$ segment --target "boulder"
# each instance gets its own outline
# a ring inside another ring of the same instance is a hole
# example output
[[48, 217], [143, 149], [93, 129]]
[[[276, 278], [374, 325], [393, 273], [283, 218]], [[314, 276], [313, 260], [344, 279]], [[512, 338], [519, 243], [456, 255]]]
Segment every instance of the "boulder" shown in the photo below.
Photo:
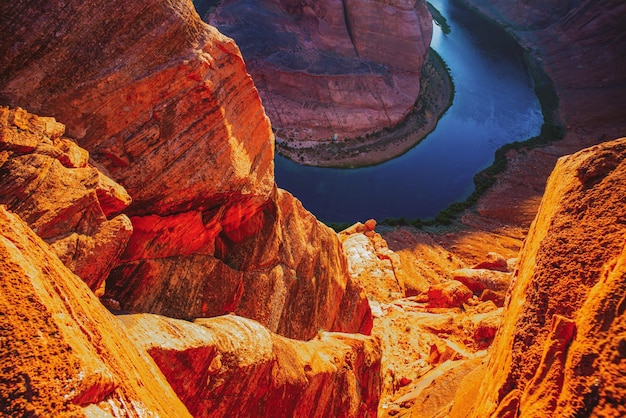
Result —
[[479, 263], [472, 267], [474, 269], [484, 269], [500, 271], [505, 272], [509, 272], [509, 264], [506, 258], [499, 254], [490, 251], [487, 255], [485, 260]]
[[452, 279], [462, 283], [475, 293], [479, 294], [486, 289], [501, 293], [505, 293], [507, 290], [511, 281], [511, 274], [502, 272], [495, 270], [466, 268], [455, 270], [451, 273]]
[[473, 294], [471, 290], [461, 282], [452, 280], [451, 281], [447, 281], [431, 286], [427, 293], [428, 297], [428, 306], [436, 308], [448, 307], [451, 308], [462, 306]]

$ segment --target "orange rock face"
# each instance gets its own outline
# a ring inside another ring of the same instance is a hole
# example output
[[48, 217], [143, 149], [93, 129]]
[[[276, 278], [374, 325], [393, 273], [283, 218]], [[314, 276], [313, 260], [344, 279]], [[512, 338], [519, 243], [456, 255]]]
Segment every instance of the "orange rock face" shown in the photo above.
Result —
[[[6, 51], [0, 65], [0, 101], [63, 119], [70, 134], [112, 178], [124, 186], [134, 200], [125, 212], [136, 227], [119, 267], [113, 271], [106, 297], [127, 311], [150, 311], [185, 318], [235, 312], [257, 319], [273, 330], [291, 337], [310, 338], [321, 328], [345, 331], [367, 331], [371, 324], [368, 305], [357, 284], [350, 279], [337, 237], [286, 194], [276, 190], [273, 175], [273, 136], [259, 97], [235, 43], [201, 21], [189, 1], [156, 2], [147, 0], [137, 2], [113, 1], [105, 6], [73, 0], [60, 9], [44, 1], [16, 5], [0, 4], [0, 13], [8, 23], [1, 28], [0, 51]], [[106, 18], [94, 19], [93, 9], [97, 7]]]
[[[548, 182], [545, 196], [522, 250], [518, 274], [509, 301], [503, 325], [492, 347], [493, 352], [479, 395], [473, 403], [472, 416], [482, 417], [489, 416], [623, 416], [626, 412], [626, 376], [624, 372], [624, 296], [626, 285], [624, 244], [626, 211], [623, 199], [626, 191], [623, 179], [626, 174], [626, 138], [600, 145], [560, 159]], [[467, 416], [468, 410], [457, 416]]]
[[37, 234], [51, 245], [58, 257], [94, 291], [100, 287], [118, 260], [133, 231], [130, 221], [126, 215], [115, 215], [131, 203], [131, 198], [122, 187], [115, 183], [88, 163], [88, 153], [63, 135], [65, 127], [52, 118], [38, 117], [23, 110], [0, 107], [0, 204], [6, 205], [9, 210], [21, 216]]
[[376, 417], [380, 387], [380, 343], [372, 337], [334, 333], [321, 333], [312, 340], [305, 342], [288, 339], [272, 333], [255, 321], [231, 315], [215, 318], [197, 320], [193, 323], [150, 315], [142, 314], [121, 317], [131, 337], [145, 348], [159, 366], [176, 392], [195, 417], [245, 416], [272, 417]]
[[2, 366], [0, 373], [0, 414], [4, 416], [143, 416], [147, 414], [182, 417], [190, 416], [187, 410], [174, 393], [152, 359], [134, 345], [117, 319], [110, 314], [82, 281], [65, 267], [47, 244], [43, 241], [17, 216], [6, 211], [5, 206], [0, 206], [0, 352]]
[[266, 111], [281, 138], [292, 138], [299, 141], [312, 140], [331, 140], [336, 133], [339, 138], [355, 137], [397, 124], [412, 108], [419, 94], [420, 71], [432, 37], [432, 19], [423, 0], [400, 1], [327, 0], [321, 1], [297, 0], [267, 0], [263, 1], [231, 0], [221, 2], [216, 11], [207, 18], [209, 22], [236, 40], [240, 47], [263, 100]]
[[[153, 312], [173, 317], [190, 319], [233, 313], [258, 320], [271, 330], [287, 336], [306, 339], [313, 337], [319, 329], [369, 333], [372, 324], [367, 301], [358, 283], [347, 275], [347, 266], [343, 254], [330, 250], [339, 248], [338, 238], [330, 229], [322, 225], [302, 207], [301, 203], [286, 192], [277, 190], [277, 205], [266, 208], [257, 221], [258, 233], [239, 242], [235, 248], [227, 248], [232, 242], [219, 242], [223, 258], [210, 255], [210, 251], [192, 249], [184, 256], [177, 255], [179, 238], [178, 231], [192, 231], [188, 236], [198, 237], [190, 243], [202, 242], [202, 235], [193, 231], [196, 227], [203, 231], [201, 220], [182, 214], [170, 224], [160, 218], [155, 218], [150, 235], [155, 236], [154, 240], [158, 253], [152, 248], [142, 248], [139, 260], [132, 256], [135, 249], [133, 238], [126, 253], [127, 260], [114, 270], [109, 280], [105, 297], [119, 301], [123, 309], [135, 312]], [[319, 256], [320, 249], [328, 251], [323, 259]], [[171, 235], [162, 233], [167, 228]], [[169, 236], [174, 242], [169, 245]]]

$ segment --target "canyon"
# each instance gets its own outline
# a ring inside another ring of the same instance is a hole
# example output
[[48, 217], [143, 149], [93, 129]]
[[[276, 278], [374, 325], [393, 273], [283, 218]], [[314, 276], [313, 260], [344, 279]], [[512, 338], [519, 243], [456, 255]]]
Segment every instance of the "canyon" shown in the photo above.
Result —
[[0, 411], [11, 416], [439, 416], [622, 416], [626, 414], [624, 265], [626, 145], [623, 114], [624, 74], [615, 70], [623, 64], [623, 3], [613, 0], [601, 5], [471, 0], [472, 4], [507, 27], [543, 64], [560, 98], [557, 116], [566, 128], [565, 138], [545, 147], [508, 151], [506, 169], [476, 203], [449, 226], [388, 228], [370, 220], [337, 234], [314, 218], [291, 194], [276, 187], [273, 176], [274, 138], [259, 96], [236, 44], [200, 20], [189, 1], [103, 3], [70, 1], [0, 4], [0, 263], [0, 359]]
[[432, 33], [432, 20], [424, 0], [398, 1], [327, 0], [317, 1], [268, 0], [264, 1], [229, 0], [221, 1], [214, 11], [204, 16], [206, 21], [237, 41], [275, 131], [279, 144], [298, 146], [361, 137], [396, 125], [412, 111], [420, 91], [420, 73], [428, 51]]

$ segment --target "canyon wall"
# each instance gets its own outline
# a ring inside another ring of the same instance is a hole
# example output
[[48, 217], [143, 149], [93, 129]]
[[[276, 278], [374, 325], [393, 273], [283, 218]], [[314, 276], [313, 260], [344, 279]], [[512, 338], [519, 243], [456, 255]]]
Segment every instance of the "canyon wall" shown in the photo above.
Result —
[[358, 284], [350, 278], [336, 233], [320, 223], [290, 195], [276, 188], [273, 176], [273, 136], [258, 95], [235, 43], [201, 21], [189, 1], [144, 2], [54, 2], [35, 1], [0, 5], [0, 103], [56, 118], [67, 125], [67, 135], [89, 152], [92, 165], [125, 187], [133, 202], [124, 211], [134, 229], [118, 265], [110, 273], [105, 296], [110, 306], [132, 312], [154, 312], [186, 319], [236, 312], [258, 320], [275, 332], [291, 337], [309, 339], [320, 329], [366, 333], [372, 327], [368, 304]]
[[472, 5], [491, 16], [510, 30], [535, 55], [539, 57], [544, 67], [554, 82], [558, 91], [561, 105], [560, 114], [570, 131], [580, 129], [581, 133], [576, 151], [598, 142], [623, 135], [624, 118], [621, 104], [626, 96], [626, 76], [623, 71], [615, 70], [626, 63], [626, 45], [623, 41], [626, 31], [622, 22], [626, 14], [626, 4], [619, 0], [609, 0], [599, 4], [590, 0], [572, 2], [572, 1], [543, 2], [535, 0], [520, 2], [505, 0], [466, 0]]
[[511, 32], [529, 52], [529, 56], [540, 64], [551, 79], [558, 96], [558, 108], [556, 112], [566, 130], [565, 138], [549, 146], [523, 153], [511, 152], [507, 155], [508, 170], [478, 204], [481, 214], [503, 220], [510, 224], [522, 222], [528, 226], [533, 218], [542, 195], [546, 180], [553, 168], [557, 158], [607, 140], [622, 137], [626, 131], [623, 104], [626, 99], [626, 73], [617, 69], [626, 66], [626, 29], [622, 23], [626, 15], [626, 4], [619, 0], [610, 0], [602, 3], [587, 1], [560, 1], [556, 2], [492, 0], [464, 0], [497, 21]]
[[221, 2], [215, 11], [204, 18], [237, 41], [261, 96], [267, 113], [280, 138], [300, 141], [342, 139], [361, 136], [397, 124], [411, 111], [419, 93], [421, 68], [428, 50], [432, 34], [432, 19], [423, 0], [394, 1], [334, 0], [315, 1], [301, 0], [227, 0]]
[[[133, 229], [128, 218], [117, 213], [131, 202], [124, 189], [88, 163], [88, 153], [63, 135], [65, 127], [51, 117], [39, 117], [24, 110], [0, 107], [0, 298], [0, 358], [4, 364], [0, 378], [0, 414], [14, 416], [190, 416], [336, 416], [375, 416], [380, 393], [380, 342], [375, 338], [362, 335], [317, 331], [314, 340], [303, 342], [276, 335], [258, 322], [233, 315], [196, 319], [193, 323], [150, 314], [113, 316], [96, 296], [107, 273], [118, 262]], [[317, 222], [287, 193], [278, 199], [284, 226], [302, 233], [301, 239], [309, 238], [301, 226]], [[280, 312], [294, 302], [249, 297], [250, 313]], [[285, 312], [279, 324], [296, 329], [309, 318], [297, 315], [318, 315], [303, 308]], [[326, 292], [338, 291], [322, 280], [314, 294], [320, 310], [326, 309]], [[275, 243], [270, 229], [262, 254], [276, 254], [267, 250]], [[335, 327], [354, 328], [347, 318], [341, 317]], [[206, 288], [205, 282], [189, 280], [185, 287]], [[183, 309], [194, 304], [183, 293], [179, 301]], [[359, 288], [346, 288], [344, 292], [358, 300]], [[145, 285], [147, 298], [163, 289]], [[286, 258], [293, 257], [294, 251], [286, 248], [281, 254]], [[307, 244], [323, 247], [326, 243], [315, 240]], [[295, 248], [307, 245], [302, 242], [295, 242]], [[299, 286], [307, 292], [306, 280]], [[259, 287], [260, 297], [266, 289]], [[303, 265], [315, 264], [300, 260]], [[323, 272], [306, 271], [312, 275]]]

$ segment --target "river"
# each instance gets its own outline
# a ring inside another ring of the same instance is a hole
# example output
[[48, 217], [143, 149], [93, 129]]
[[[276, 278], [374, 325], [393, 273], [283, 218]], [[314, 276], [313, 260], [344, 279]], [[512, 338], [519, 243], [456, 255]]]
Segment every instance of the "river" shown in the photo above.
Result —
[[451, 32], [446, 35], [435, 25], [431, 47], [438, 52], [450, 67], [455, 86], [455, 96], [452, 105], [440, 120], [435, 130], [421, 142], [404, 155], [376, 166], [356, 169], [334, 169], [302, 166], [277, 155], [275, 161], [275, 175], [278, 186], [291, 192], [319, 219], [326, 222], [355, 222], [373, 218], [380, 220], [387, 218], [431, 218], [454, 202], [465, 200], [474, 190], [473, 178], [476, 173], [492, 164], [495, 150], [507, 143], [524, 140], [539, 134], [543, 120], [540, 105], [534, 92], [532, 79], [526, 67], [521, 47], [500, 28], [464, 6], [450, 0], [432, 0], [431, 2], [447, 19]]

